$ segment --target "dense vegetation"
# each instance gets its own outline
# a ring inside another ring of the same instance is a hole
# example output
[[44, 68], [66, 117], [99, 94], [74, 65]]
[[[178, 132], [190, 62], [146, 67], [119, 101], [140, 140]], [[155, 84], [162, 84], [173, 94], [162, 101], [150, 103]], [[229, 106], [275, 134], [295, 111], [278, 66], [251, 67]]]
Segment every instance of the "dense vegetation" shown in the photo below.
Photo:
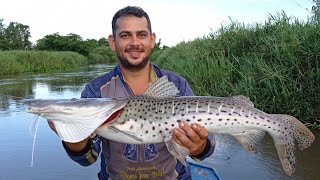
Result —
[[258, 108], [270, 113], [284, 113], [293, 115], [310, 125], [316, 126], [320, 124], [320, 65], [319, 61], [320, 57], [320, 26], [319, 21], [315, 21], [301, 22], [295, 19], [287, 17], [284, 13], [274, 16], [270, 16], [268, 20], [263, 24], [246, 25], [236, 22], [231, 22], [228, 26], [222, 27], [216, 32], [212, 33], [205, 37], [189, 42], [183, 42], [174, 47], [153, 53], [154, 62], [164, 68], [172, 70], [177, 72], [186, 78], [190, 83], [194, 91], [198, 95], [228, 96], [233, 95], [245, 95], [251, 98]]
[[86, 57], [78, 53], [69, 51], [60, 52], [52, 51], [54, 52], [46, 51], [30, 51], [14, 50], [9, 51], [4, 51], [0, 52], [0, 63], [1, 69], [0, 74], [9, 74], [27, 72], [32, 72], [47, 71], [59, 69], [68, 69], [83, 66], [88, 63]]
[[[306, 23], [287, 16], [284, 12], [270, 17], [262, 24], [245, 25], [238, 22], [232, 21], [226, 26], [222, 27], [217, 31], [206, 36], [189, 42], [182, 42], [171, 48], [164, 46], [160, 49], [161, 39], [156, 45], [152, 52], [152, 61], [162, 67], [176, 72], [185, 77], [191, 85], [196, 95], [226, 96], [235, 95], [247, 95], [259, 109], [269, 113], [281, 113], [290, 114], [313, 127], [320, 128], [320, 30], [320, 0], [313, 0], [312, 16]], [[57, 33], [41, 38], [33, 48], [28, 39], [30, 35], [28, 26], [15, 23], [5, 27], [0, 19], [0, 50], [8, 50], [0, 52], [0, 74], [4, 74], [31, 71], [42, 71], [54, 69], [70, 68], [90, 63], [105, 63], [116, 62], [116, 57], [109, 47], [105, 38], [97, 40], [83, 40], [80, 36], [71, 33], [66, 36], [62, 36]]]
[[84, 40], [79, 35], [71, 33], [65, 36], [56, 33], [47, 35], [41, 39], [40, 38], [34, 46], [29, 40], [31, 36], [29, 26], [14, 22], [10, 22], [8, 26], [3, 23], [3, 19], [0, 19], [0, 68], [0, 74], [8, 74], [32, 71], [46, 71], [56, 69], [67, 69], [82, 66], [86, 64], [105, 63], [116, 63], [117, 61], [116, 55], [109, 46], [106, 38], [100, 38], [99, 40], [91, 39]]

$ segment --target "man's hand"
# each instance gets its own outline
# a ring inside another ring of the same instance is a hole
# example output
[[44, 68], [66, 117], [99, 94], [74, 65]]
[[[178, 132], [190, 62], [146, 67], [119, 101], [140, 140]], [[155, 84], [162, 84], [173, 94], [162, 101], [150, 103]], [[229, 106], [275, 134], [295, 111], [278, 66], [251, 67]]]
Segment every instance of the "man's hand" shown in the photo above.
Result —
[[189, 125], [185, 122], [180, 122], [179, 127], [181, 128], [175, 128], [173, 131], [173, 139], [179, 144], [189, 149], [189, 152], [191, 156], [197, 156], [201, 154], [205, 148], [207, 142], [208, 134], [207, 130], [199, 125], [195, 124]]

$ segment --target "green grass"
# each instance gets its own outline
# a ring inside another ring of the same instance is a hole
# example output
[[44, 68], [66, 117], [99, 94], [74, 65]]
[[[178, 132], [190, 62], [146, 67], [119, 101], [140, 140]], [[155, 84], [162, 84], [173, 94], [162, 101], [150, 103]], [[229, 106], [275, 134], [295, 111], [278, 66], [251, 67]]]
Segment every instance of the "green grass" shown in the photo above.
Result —
[[48, 71], [62, 69], [68, 69], [78, 67], [87, 64], [87, 58], [77, 53], [73, 52], [60, 52], [38, 51], [26, 51], [18, 50], [16, 51], [0, 51], [0, 74], [12, 74], [26, 72], [31, 72]]
[[320, 128], [320, 69], [319, 65], [320, 55], [320, 28], [319, 23], [309, 22], [302, 22], [295, 19], [289, 18], [283, 13], [276, 16], [270, 16], [268, 20], [263, 24], [258, 24], [246, 25], [236, 22], [232, 22], [228, 25], [221, 28], [205, 37], [188, 42], [183, 42], [172, 48], [153, 53], [152, 58], [154, 62], [162, 67], [176, 72], [185, 77], [191, 85], [194, 92], [198, 95], [227, 96], [234, 95], [244, 95], [249, 97], [259, 109], [269, 113], [288, 114], [295, 116], [312, 127]]

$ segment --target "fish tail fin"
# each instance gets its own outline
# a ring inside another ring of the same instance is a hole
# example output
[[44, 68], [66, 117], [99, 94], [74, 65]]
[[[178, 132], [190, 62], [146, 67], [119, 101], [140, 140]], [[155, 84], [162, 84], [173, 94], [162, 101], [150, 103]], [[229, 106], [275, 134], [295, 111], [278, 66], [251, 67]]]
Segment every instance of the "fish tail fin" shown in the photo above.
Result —
[[312, 146], [311, 145], [315, 138], [314, 134], [307, 128], [304, 124], [294, 117], [289, 115], [278, 114], [274, 114], [270, 116], [272, 116], [281, 121], [286, 125], [287, 125], [287, 130], [292, 132], [294, 139], [297, 141], [299, 149], [302, 151], [310, 146]]
[[281, 122], [285, 127], [286, 131], [280, 134], [284, 135], [282, 136], [276, 136], [271, 134], [274, 140], [277, 151], [281, 162], [285, 172], [290, 176], [294, 173], [296, 165], [296, 161], [295, 152], [296, 151], [295, 142], [297, 142], [300, 150], [304, 150], [306, 148], [310, 146], [314, 139], [315, 138], [311, 131], [306, 127], [297, 119], [293, 116], [287, 115], [272, 114], [271, 117]]

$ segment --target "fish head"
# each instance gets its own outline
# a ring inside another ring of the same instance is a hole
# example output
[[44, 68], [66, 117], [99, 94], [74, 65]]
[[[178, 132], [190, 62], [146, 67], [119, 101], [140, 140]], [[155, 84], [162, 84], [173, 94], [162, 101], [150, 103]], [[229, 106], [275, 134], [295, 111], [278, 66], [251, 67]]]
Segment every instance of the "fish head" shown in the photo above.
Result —
[[[107, 117], [112, 109], [117, 105], [114, 101], [110, 100], [103, 99], [96, 99], [85, 98], [81, 99], [44, 99], [46, 100], [38, 99], [32, 99], [23, 101], [27, 106], [27, 112], [35, 114], [43, 117], [49, 120], [68, 120], [72, 118], [75, 119], [79, 119], [89, 117], [96, 117], [99, 113], [103, 117]], [[103, 110], [106, 114], [101, 113]]]

